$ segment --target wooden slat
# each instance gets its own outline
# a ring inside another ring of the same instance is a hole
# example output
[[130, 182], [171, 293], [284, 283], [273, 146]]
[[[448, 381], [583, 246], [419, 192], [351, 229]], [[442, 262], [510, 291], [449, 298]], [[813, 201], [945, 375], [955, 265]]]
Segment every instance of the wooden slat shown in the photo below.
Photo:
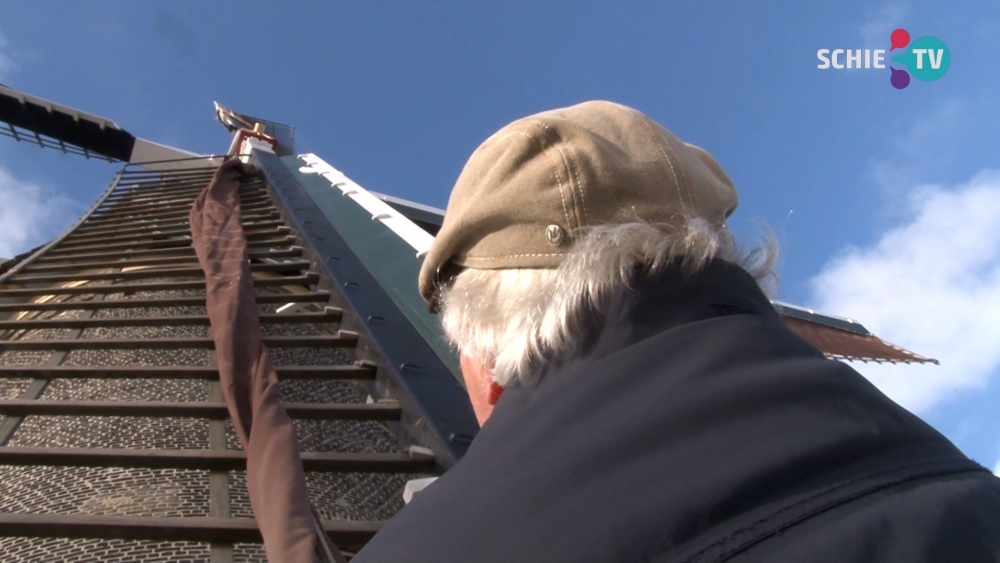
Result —
[[[205, 282], [201, 280], [123, 285], [88, 285], [76, 287], [55, 287], [20, 289], [6, 289], [0, 290], [0, 298], [9, 297], [28, 297], [48, 295], [74, 295], [101, 294], [148, 291], [197, 290], [205, 288]], [[318, 276], [312, 273], [302, 276], [293, 276], [269, 278], [254, 278], [254, 286], [262, 287], [312, 285], [318, 281]]]
[[[85, 224], [89, 226], [108, 226], [123, 220], [130, 220], [134, 221], [143, 220], [149, 221], [177, 217], [188, 217], [191, 209], [187, 206], [183, 207], [170, 207], [159, 209], [152, 209], [145, 211], [135, 211], [109, 212], [88, 219]], [[255, 212], [259, 213], [268, 210], [274, 209], [273, 204], [268, 202], [249, 204], [241, 210], [248, 212]]]
[[[90, 367], [0, 366], [0, 378], [8, 379], [15, 378], [56, 379], [60, 378], [79, 379], [185, 379], [218, 380], [218, 372], [213, 368], [197, 366], [153, 367], [140, 366], [134, 367]], [[374, 380], [376, 372], [374, 366], [346, 365], [338, 366], [293, 366], [276, 368], [279, 380]]]
[[[112, 214], [143, 213], [150, 211], [183, 210], [190, 210], [195, 197], [186, 198], [155, 199], [150, 202], [138, 202], [134, 203], [122, 202], [105, 202], [97, 212], [102, 217]], [[266, 194], [261, 194], [248, 197], [240, 196], [241, 207], [245, 208], [271, 201], [270, 196]], [[93, 218], [99, 218], [96, 214]]]
[[187, 179], [211, 178], [217, 169], [212, 167], [204, 168], [176, 169], [168, 171], [161, 171], [130, 169], [123, 172], [123, 177], [118, 188], [119, 193], [134, 190], [148, 189], [148, 186], [159, 185], [164, 183], [181, 181]]
[[127, 191], [135, 189], [145, 189], [146, 184], [153, 185], [169, 181], [175, 181], [186, 178], [199, 177], [205, 176], [210, 179], [218, 168], [212, 167], [199, 168], [175, 169], [167, 171], [160, 171], [136, 169], [129, 169], [124, 171], [122, 180], [118, 189], [121, 191]]
[[[107, 233], [90, 234], [86, 233], [72, 235], [67, 239], [76, 242], [99, 240], [109, 241], [122, 239], [127, 237], [150, 236], [174, 236], [191, 234], [187, 221], [172, 221], [167, 223], [111, 231]], [[252, 232], [268, 228], [273, 228], [283, 226], [285, 222], [278, 220], [274, 220], [242, 225], [245, 232]]]
[[[189, 175], [163, 179], [157, 178], [138, 178], [135, 182], [124, 176], [116, 190], [112, 195], [120, 197], [139, 197], [149, 193], [171, 193], [176, 191], [189, 190], [202, 191], [208, 184], [212, 176]], [[263, 183], [256, 181], [243, 181], [239, 191], [248, 190], [246, 191], [258, 190], [263, 187]]]
[[[194, 177], [170, 179], [154, 182], [146, 182], [132, 183], [123, 187], [120, 183], [118, 188], [112, 195], [117, 198], [128, 199], [140, 199], [144, 197], [174, 194], [195, 193], [202, 192], [212, 178], [208, 177]], [[241, 186], [240, 192], [247, 192], [260, 191], [264, 185], [256, 183], [246, 183]], [[129, 182], [126, 178], [122, 182]]]
[[[104, 202], [123, 202], [121, 203], [146, 201], [163, 197], [191, 197], [192, 199], [204, 190], [204, 186], [185, 186], [183, 187], [167, 187], [161, 190], [157, 190], [150, 188], [142, 190], [145, 193], [133, 193], [117, 192], [108, 197]], [[267, 194], [266, 189], [258, 188], [245, 189], [239, 191], [241, 197], [249, 197]]]
[[[230, 519], [203, 517], [167, 517], [163, 518], [141, 517], [13, 513], [0, 513], [0, 536], [15, 537], [59, 538], [85, 539], [90, 538], [165, 541], [248, 543], [261, 543], [261, 537], [255, 520], [250, 518]], [[358, 545], [367, 542], [381, 527], [378, 521], [323, 521], [323, 527], [332, 540], [339, 545]]]
[[[155, 198], [147, 201], [125, 202], [105, 202], [99, 210], [95, 213], [94, 218], [98, 218], [109, 214], [140, 213], [151, 211], [160, 211], [190, 208], [193, 204], [195, 197], [172, 197], [168, 198]], [[241, 207], [245, 207], [271, 201], [269, 195], [264, 194], [248, 197], [240, 197]]]
[[[67, 239], [76, 242], [95, 240], [119, 240], [127, 237], [154, 236], [176, 236], [190, 233], [188, 221], [173, 221], [115, 230], [105, 233], [75, 233]], [[241, 225], [245, 232], [261, 230], [267, 228], [276, 228], [284, 225], [283, 221], [274, 220]]]
[[[172, 217], [168, 217], [148, 219], [141, 217], [134, 219], [128, 219], [120, 221], [113, 221], [105, 225], [89, 225], [85, 223], [76, 229], [74, 233], [79, 234], [83, 233], [87, 234], [104, 233], [114, 232], [119, 229], [126, 229], [134, 227], [139, 227], [158, 224], [167, 222], [184, 221], [188, 220], [188, 215], [178, 214]], [[247, 213], [243, 215], [243, 224], [253, 221], [259, 221], [270, 218], [275, 219], [279, 218], [277, 210], [264, 210], [251, 213]]]
[[[185, 241], [190, 245], [191, 237], [186, 235], [155, 235], [146, 237], [138, 237], [134, 239], [127, 238], [122, 242], [109, 241], [105, 243], [97, 241], [85, 241], [78, 243], [66, 242], [59, 245], [49, 253], [53, 255], [64, 255], [68, 253], [85, 252], [96, 250], [126, 250], [132, 248], [154, 248], [158, 246], [184, 246]], [[244, 234], [244, 238], [248, 241], [264, 239], [285, 235], [291, 230], [287, 227], [279, 227], [259, 232], [249, 232]]]
[[[184, 217], [190, 215], [190, 209], [181, 207], [183, 208], [170, 208], [158, 210], [152, 210], [145, 212], [136, 212], [106, 213], [99, 216], [88, 219], [85, 225], [92, 226], [100, 225], [106, 226], [125, 219], [136, 220], [154, 220], [172, 217]], [[244, 211], [255, 211], [260, 212], [274, 209], [273, 204], [267, 203], [249, 205]]]
[[[159, 214], [138, 214], [98, 220], [89, 220], [76, 232], [90, 232], [97, 229], [106, 229], [110, 227], [127, 227], [136, 226], [151, 222], [181, 219], [189, 217], [189, 211], [172, 211]], [[273, 207], [264, 207], [252, 210], [254, 215], [277, 214], [277, 209]], [[249, 214], [250, 210], [245, 210]]]
[[[98, 302], [90, 301], [29, 303], [12, 303], [0, 304], [0, 313], [24, 311], [53, 311], [76, 310], [107, 309], [181, 307], [190, 307], [205, 306], [205, 297], [182, 297], [178, 298], [115, 300]], [[330, 293], [323, 291], [318, 292], [262, 295], [256, 295], [255, 300], [258, 304], [291, 303], [325, 303], [329, 301]]]
[[[122, 200], [106, 200], [98, 211], [102, 213], [108, 211], [128, 211], [187, 206], [191, 207], [198, 194], [186, 196], [182, 195], [174, 195], [150, 198], [143, 200], [130, 201]], [[265, 193], [250, 195], [240, 194], [240, 204], [247, 204], [270, 200], [270, 196]]]
[[[74, 234], [104, 234], [116, 232], [122, 229], [144, 227], [146, 226], [177, 223], [183, 224], [188, 221], [188, 216], [179, 216], [177, 217], [159, 220], [142, 220], [115, 222], [105, 226], [97, 226], [89, 227], [85, 224], [74, 231]], [[279, 215], [276, 211], [250, 214], [242, 215], [242, 224], [247, 225], [254, 222], [271, 218], [275, 218]]]
[[[7, 416], [0, 426], [0, 446], [6, 445], [23, 421], [24, 417], [16, 416]], [[47, 387], [50, 380], [46, 378], [33, 378], [26, 389], [18, 398], [25, 401], [37, 400]], [[69, 351], [61, 350], [50, 354], [43, 367], [50, 368], [60, 368], [69, 355]], [[78, 339], [84, 331], [81, 327], [70, 331], [62, 336], [68, 340]], [[95, 314], [94, 309], [81, 312], [80, 321], [92, 318]], [[105, 298], [104, 294], [92, 297], [91, 302], [101, 302]]]
[[[52, 340], [0, 340], [0, 350], [98, 350], [169, 349], [179, 348], [190, 349], [214, 349], [214, 340], [210, 338], [159, 338], [155, 339], [96, 339]], [[262, 338], [264, 345], [270, 348], [301, 347], [353, 347], [356, 342], [356, 335], [340, 330], [336, 336], [274, 336]]]
[[203, 189], [208, 183], [212, 176], [207, 175], [190, 174], [168, 178], [160, 178], [151, 176], [143, 178], [138, 176], [134, 180], [124, 175], [113, 195], [121, 197], [127, 197], [145, 193], [161, 191], [166, 192], [187, 189]]
[[[0, 414], [12, 416], [99, 416], [160, 418], [161, 417], [194, 417], [216, 419], [228, 418], [229, 414], [225, 402], [157, 402], [32, 400], [13, 399], [0, 401]], [[397, 401], [365, 404], [343, 403], [284, 403], [285, 408], [289, 416], [296, 419], [325, 420], [399, 420], [400, 407]]]
[[[140, 198], [148, 194], [157, 195], [174, 193], [195, 192], [202, 191], [209, 183], [211, 176], [190, 176], [152, 181], [131, 182], [124, 177], [122, 182], [128, 182], [128, 186], [119, 185], [111, 196], [119, 198]], [[246, 189], [261, 189], [256, 185], [252, 187], [247, 184]]]
[[[100, 467], [209, 470], [235, 471], [246, 468], [246, 456], [242, 450], [181, 450], [135, 449], [5, 447], [0, 447], [0, 465], [27, 466]], [[421, 473], [430, 472], [434, 466], [434, 456], [413, 456], [407, 453], [300, 452], [304, 471], [325, 472]]]
[[[22, 271], [29, 273], [71, 271], [86, 269], [102, 269], [120, 267], [148, 266], [167, 265], [179, 267], [196, 266], [197, 262], [192, 262], [190, 258], [182, 256], [172, 257], [158, 257], [108, 261], [82, 262], [73, 264], [33, 265]], [[271, 252], [250, 253], [248, 257], [252, 260], [286, 258], [292, 258], [301, 256], [303, 250], [300, 246]]]
[[188, 238], [181, 238], [165, 239], [140, 243], [110, 244], [94, 244], [83, 246], [68, 248], [55, 248], [49, 254], [50, 258], [74, 258], [81, 254], [85, 255], [89, 253], [115, 250], [120, 252], [125, 251], [156, 249], [185, 248], [191, 246], [191, 240], [189, 236]]
[[[67, 274], [19, 275], [12, 278], [9, 282], [21, 284], [52, 283], [91, 280], [129, 280], [176, 277], [204, 277], [204, 272], [200, 266], [191, 266], [176, 268], [154, 268], [121, 272], [86, 272]], [[250, 264], [250, 269], [254, 271], [287, 272], [307, 270], [312, 263], [306, 261], [295, 261], [291, 262]], [[127, 266], [127, 263], [119, 263], [119, 266]]]
[[[175, 199], [188, 198], [193, 199], [204, 190], [208, 184], [207, 180], [203, 185], [198, 186], [168, 187], [164, 189], [148, 188], [132, 193], [133, 190], [111, 194], [105, 202], [129, 204], [164, 199]], [[249, 197], [257, 197], [268, 193], [266, 188], [254, 187], [245, 190], [241, 189], [239, 193], [241, 199]]]
[[[199, 315], [177, 315], [179, 316], [90, 318], [84, 319], [53, 319], [0, 321], [0, 331], [5, 330], [72, 329], [106, 327], [171, 326], [210, 326], [209, 316]], [[318, 323], [338, 323], [342, 316], [342, 311], [333, 307], [323, 312], [311, 312], [290, 314], [268, 313], [259, 315], [260, 322], [268, 324]]]
[[[185, 240], [191, 241], [189, 234], [175, 233], [169, 234], [158, 234], [136, 237], [128, 237], [112, 240], [83, 241], [79, 243], [67, 243], [52, 250], [61, 254], [71, 253], [75, 255], [78, 251], [85, 252], [104, 249], [124, 249], [148, 247], [158, 242], [181, 242]], [[290, 232], [290, 228], [283, 225], [259, 230], [250, 228], [244, 234], [244, 238], [249, 242], [286, 235]]]
[[[157, 248], [108, 252], [86, 253], [74, 253], [63, 256], [59, 256], [52, 258], [41, 258], [35, 263], [54, 264], [74, 264], [88, 260], [99, 259], [117, 259], [152, 256], [196, 256], [192, 246], [190, 244], [169, 248]], [[259, 248], [268, 248], [285, 244], [292, 246], [295, 242], [295, 237], [286, 237], [277, 243], [269, 240], [261, 241], [248, 241], [247, 245], [248, 249]]]
[[[151, 215], [160, 215], [186, 212], [190, 214], [191, 202], [186, 202], [182, 204], [151, 204], [143, 206], [119, 207], [106, 208], [95, 214], [89, 219], [87, 224], [101, 222], [113, 217], [137, 217]], [[246, 202], [241, 205], [241, 209], [250, 212], [273, 207], [273, 203], [269, 198], [261, 197]]]
[[[207, 516], [221, 518], [231, 518], [231, 506], [229, 472], [225, 471], [209, 471], [209, 512]], [[220, 451], [228, 450], [226, 421], [221, 419], [213, 419], [208, 421], [209, 449]], [[233, 545], [213, 541], [210, 545], [210, 553], [211, 563], [234, 563], [233, 550]], [[208, 401], [224, 403], [225, 399], [220, 381], [208, 381]], [[209, 367], [217, 367], [217, 355], [213, 350], [209, 355]]]

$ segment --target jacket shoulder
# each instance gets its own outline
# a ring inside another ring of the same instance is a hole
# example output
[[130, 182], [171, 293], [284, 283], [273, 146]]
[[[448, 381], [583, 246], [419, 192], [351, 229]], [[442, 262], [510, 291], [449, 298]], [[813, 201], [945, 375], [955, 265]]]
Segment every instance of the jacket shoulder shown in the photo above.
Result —
[[814, 516], [731, 557], [732, 562], [747, 563], [754, 561], [782, 562], [817, 561], [843, 562], [862, 561], [950, 562], [955, 563], [1000, 561], [1000, 479], [984, 470], [931, 477], [879, 490]]

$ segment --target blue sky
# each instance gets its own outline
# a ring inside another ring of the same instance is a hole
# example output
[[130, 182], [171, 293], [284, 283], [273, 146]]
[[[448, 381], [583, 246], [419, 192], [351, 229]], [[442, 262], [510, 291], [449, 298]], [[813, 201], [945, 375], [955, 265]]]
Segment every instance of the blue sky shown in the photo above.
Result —
[[[510, 120], [538, 111], [603, 97], [642, 109], [684, 139], [710, 149], [737, 184], [742, 200], [731, 227], [747, 237], [763, 222], [774, 228], [783, 247], [781, 299], [856, 318], [887, 340], [942, 360], [941, 367], [855, 366], [891, 396], [924, 417], [984, 465], [1000, 465], [1000, 191], [1000, 69], [1000, 6], [995, 1], [941, 2], [597, 2], [288, 2], [281, 9], [263, 2], [91, 2], [81, 3], [7, 0], [0, 23], [0, 83], [111, 118], [138, 136], [206, 154], [226, 151], [230, 139], [212, 115], [212, 100], [244, 112], [297, 126], [299, 152], [315, 152], [367, 188], [441, 207], [468, 154], [487, 136]], [[104, 190], [116, 167], [0, 139], [0, 255], [22, 251], [59, 233]], [[894, 90], [887, 70], [818, 70], [817, 49], [889, 48], [889, 32], [898, 27], [941, 38], [951, 49], [952, 65], [944, 79]]]

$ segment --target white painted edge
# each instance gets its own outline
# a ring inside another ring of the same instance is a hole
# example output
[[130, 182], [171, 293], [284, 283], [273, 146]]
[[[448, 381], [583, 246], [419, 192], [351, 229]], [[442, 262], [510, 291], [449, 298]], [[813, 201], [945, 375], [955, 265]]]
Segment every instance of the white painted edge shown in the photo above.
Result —
[[0, 94], [15, 98], [21, 103], [29, 102], [44, 107], [50, 112], [57, 111], [73, 116], [76, 121], [83, 119], [97, 124], [103, 130], [109, 127], [118, 130], [122, 129], [115, 122], [107, 118], [90, 113], [34, 96], [6, 86], [0, 85]]
[[230, 145], [229, 149], [226, 154], [231, 155], [236, 154], [238, 149], [237, 145], [240, 137], [238, 129], [233, 135], [233, 138]]
[[[240, 160], [245, 163], [249, 163], [251, 152], [254, 150], [274, 154], [273, 148], [267, 143], [255, 137], [247, 136], [241, 143], [239, 155]], [[236, 135], [240, 135], [238, 131]]]
[[426, 478], [414, 479], [406, 482], [402, 495], [403, 497], [404, 503], [409, 504], [415, 494], [421, 491], [436, 480], [437, 480], [437, 477], [430, 477]]
[[198, 167], [211, 168], [217, 167], [222, 159], [211, 159], [197, 160], [203, 155], [136, 137], [130, 158], [130, 163], [140, 166], [151, 171], [165, 171]]
[[420, 210], [430, 213], [442, 216], [442, 218], [445, 214], [445, 210], [431, 206], [383, 194], [378, 192], [369, 191], [374, 195], [380, 199], [389, 203], [394, 203]]
[[319, 174], [330, 182], [332, 186], [357, 203], [369, 213], [374, 221], [380, 222], [415, 249], [417, 258], [424, 256], [429, 250], [434, 239], [432, 235], [403, 215], [373, 193], [365, 189], [316, 155], [309, 153], [297, 157], [307, 164], [298, 170], [307, 174]]
[[777, 305], [790, 309], [806, 312], [821, 317], [825, 317], [846, 322], [850, 324], [860, 324], [859, 321], [845, 317], [824, 313], [818, 312], [812, 309], [787, 303], [779, 300], [771, 300], [771, 303]]
[[307, 303], [301, 303], [291, 302], [277, 308], [276, 313], [281, 315], [297, 313], [306, 307]]

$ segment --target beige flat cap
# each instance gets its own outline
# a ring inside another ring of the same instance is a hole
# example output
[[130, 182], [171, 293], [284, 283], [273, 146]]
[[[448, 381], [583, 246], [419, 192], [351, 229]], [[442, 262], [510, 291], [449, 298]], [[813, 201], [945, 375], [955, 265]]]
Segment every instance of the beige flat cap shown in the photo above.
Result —
[[526, 268], [556, 268], [572, 249], [578, 228], [643, 220], [650, 223], [683, 225], [691, 218], [701, 218], [721, 226], [739, 203], [735, 187], [714, 158], [705, 150], [685, 143], [639, 111], [609, 101], [592, 101], [527, 117], [509, 124], [486, 140], [471, 156], [454, 186], [441, 228], [426, 257], [419, 274], [419, 291], [430, 302], [445, 270], [461, 267], [481, 269]]

